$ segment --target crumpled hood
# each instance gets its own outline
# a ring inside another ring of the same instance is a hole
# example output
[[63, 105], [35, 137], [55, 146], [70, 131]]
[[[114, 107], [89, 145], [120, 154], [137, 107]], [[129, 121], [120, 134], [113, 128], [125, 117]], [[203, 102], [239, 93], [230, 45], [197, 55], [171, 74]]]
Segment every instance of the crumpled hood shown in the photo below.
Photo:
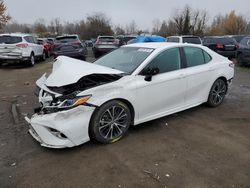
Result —
[[64, 56], [59, 56], [56, 60], [53, 65], [52, 73], [50, 74], [45, 82], [46, 86], [51, 87], [59, 87], [75, 83], [80, 79], [85, 76], [93, 74], [120, 74], [124, 72], [118, 70], [103, 66], [71, 58]]

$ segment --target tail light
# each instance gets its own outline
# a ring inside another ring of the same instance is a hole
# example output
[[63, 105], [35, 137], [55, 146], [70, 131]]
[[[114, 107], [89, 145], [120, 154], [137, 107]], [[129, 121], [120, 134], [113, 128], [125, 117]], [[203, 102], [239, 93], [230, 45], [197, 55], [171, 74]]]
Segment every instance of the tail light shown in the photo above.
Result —
[[217, 50], [218, 49], [223, 49], [224, 47], [224, 45], [219, 43], [216, 45]]
[[81, 42], [79, 41], [74, 41], [76, 42], [72, 42], [72, 44], [79, 44], [80, 46]]
[[232, 60], [229, 64], [229, 67], [234, 68], [235, 66], [235, 64]]
[[28, 44], [26, 43], [19, 43], [21, 44], [17, 44], [16, 47], [21, 48], [27, 48], [28, 46]]

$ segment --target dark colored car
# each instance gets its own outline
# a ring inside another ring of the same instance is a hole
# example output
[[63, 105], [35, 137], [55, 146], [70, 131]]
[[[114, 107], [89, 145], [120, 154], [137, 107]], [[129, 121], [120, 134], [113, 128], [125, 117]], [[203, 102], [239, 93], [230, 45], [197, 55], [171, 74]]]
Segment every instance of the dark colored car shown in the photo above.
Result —
[[76, 35], [69, 35], [65, 36], [62, 36], [56, 37], [56, 40], [54, 46], [54, 57], [56, 57], [62, 55], [70, 57], [79, 59], [86, 60], [87, 50], [86, 46], [80, 41], [78, 36]]
[[46, 57], [50, 57], [53, 52], [53, 46], [52, 45], [47, 39], [43, 38], [38, 38], [37, 40], [38, 44], [43, 45], [46, 55]]
[[96, 41], [93, 47], [93, 51], [95, 58], [97, 58], [109, 52], [118, 48], [119, 46], [119, 40], [112, 36], [99, 36]]
[[239, 48], [237, 52], [237, 61], [239, 64], [239, 65], [243, 66], [250, 65], [250, 36], [246, 36], [248, 37], [243, 38], [240, 43], [239, 46]]
[[136, 36], [132, 36], [128, 35], [129, 36], [124, 35], [126, 36], [118, 36], [117, 38], [119, 41], [119, 46], [125, 45], [128, 44], [128, 40], [129, 41], [136, 38]]
[[228, 59], [235, 58], [237, 53], [238, 45], [235, 39], [234, 39], [230, 37], [204, 37], [203, 41], [203, 45], [206, 46], [219, 54], [225, 57], [226, 57], [230, 58]]
[[87, 47], [93, 47], [93, 41], [91, 40], [86, 40], [85, 43]]
[[233, 36], [229, 36], [234, 39], [235, 39], [238, 44], [239, 44], [244, 37], [246, 37], [246, 35], [231, 35]]

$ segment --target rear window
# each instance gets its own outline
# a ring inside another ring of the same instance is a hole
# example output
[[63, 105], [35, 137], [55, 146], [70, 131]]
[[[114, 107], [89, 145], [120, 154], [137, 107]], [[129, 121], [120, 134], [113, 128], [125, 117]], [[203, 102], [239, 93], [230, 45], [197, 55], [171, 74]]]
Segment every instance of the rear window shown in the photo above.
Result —
[[179, 38], [175, 37], [171, 37], [167, 39], [167, 42], [174, 42], [179, 43]]
[[99, 41], [106, 42], [112, 41], [116, 38], [112, 37], [99, 37], [99, 39], [98, 37]]
[[200, 38], [196, 37], [183, 37], [183, 43], [199, 44], [201, 44], [201, 42]]
[[213, 43], [217, 44], [215, 43], [220, 43], [226, 45], [234, 45], [236, 44], [236, 40], [232, 38], [227, 38], [223, 37], [225, 38], [206, 38], [204, 39], [204, 43]]
[[0, 43], [9, 44], [14, 44], [22, 42], [22, 38], [21, 37], [11, 36], [0, 36]]
[[66, 36], [64, 37], [57, 37], [56, 40], [62, 43], [66, 43], [71, 42], [78, 41], [78, 40], [77, 36]]

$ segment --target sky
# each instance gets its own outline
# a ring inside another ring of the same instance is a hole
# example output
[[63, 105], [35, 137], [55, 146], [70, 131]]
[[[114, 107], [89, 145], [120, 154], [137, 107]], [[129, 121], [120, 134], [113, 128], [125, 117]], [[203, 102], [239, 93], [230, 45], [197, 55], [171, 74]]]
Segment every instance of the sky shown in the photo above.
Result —
[[61, 21], [78, 21], [94, 13], [99, 12], [105, 13], [110, 18], [113, 25], [120, 25], [124, 26], [131, 23], [133, 19], [141, 30], [152, 29], [153, 25], [153, 20], [157, 19], [161, 20], [167, 20], [179, 10], [188, 5], [194, 9], [207, 10], [211, 22], [213, 16], [220, 14], [224, 15], [234, 9], [239, 14], [243, 15], [250, 19], [250, 0], [219, 0], [215, 1], [211, 0], [4, 0], [8, 10], [7, 10], [12, 19], [20, 23], [25, 23], [29, 24], [33, 23], [38, 19], [44, 19], [48, 24], [51, 19], [59, 17]]

